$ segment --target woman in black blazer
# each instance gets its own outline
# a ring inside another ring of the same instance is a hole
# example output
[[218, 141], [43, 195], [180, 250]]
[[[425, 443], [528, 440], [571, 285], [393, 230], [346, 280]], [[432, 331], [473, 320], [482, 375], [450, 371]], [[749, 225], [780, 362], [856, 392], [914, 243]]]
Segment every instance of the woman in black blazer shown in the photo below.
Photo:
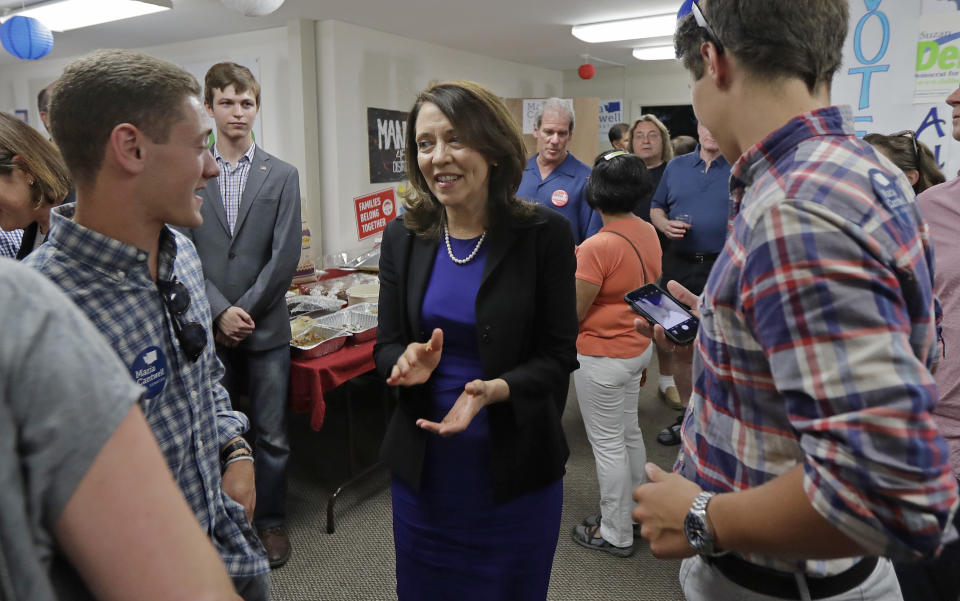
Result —
[[45, 240], [48, 230], [50, 209], [64, 202], [70, 191], [71, 183], [70, 175], [56, 147], [26, 123], [6, 113], [0, 113], [0, 228], [5, 231], [24, 230], [19, 251], [16, 256], [19, 261]]
[[506, 108], [492, 92], [470, 81], [434, 85], [420, 94], [408, 118], [406, 157], [412, 189], [405, 214], [387, 226], [381, 250], [378, 340], [374, 352], [378, 369], [398, 394], [398, 404], [385, 437], [380, 457], [393, 473], [394, 526], [399, 599], [545, 599], [558, 534], [564, 465], [569, 453], [560, 423], [571, 372], [576, 366], [575, 254], [569, 225], [560, 214], [515, 199], [525, 162], [523, 140]]

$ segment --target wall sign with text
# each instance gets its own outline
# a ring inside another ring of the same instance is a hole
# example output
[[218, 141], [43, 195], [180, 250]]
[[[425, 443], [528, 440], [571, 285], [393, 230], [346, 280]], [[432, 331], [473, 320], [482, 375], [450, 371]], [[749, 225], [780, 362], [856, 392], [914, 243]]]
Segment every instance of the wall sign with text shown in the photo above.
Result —
[[385, 228], [387, 223], [396, 217], [398, 208], [393, 187], [377, 192], [356, 197], [354, 199], [358, 236], [359, 240], [381, 233]]
[[367, 107], [370, 183], [377, 183], [402, 181], [406, 179], [406, 171], [404, 157], [407, 112]]

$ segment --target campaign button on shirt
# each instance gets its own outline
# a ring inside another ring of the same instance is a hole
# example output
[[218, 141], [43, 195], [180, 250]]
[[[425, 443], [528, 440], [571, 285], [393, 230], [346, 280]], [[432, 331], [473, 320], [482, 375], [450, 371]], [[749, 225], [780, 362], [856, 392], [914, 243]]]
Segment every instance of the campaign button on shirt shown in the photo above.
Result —
[[163, 390], [167, 377], [167, 362], [164, 352], [158, 347], [152, 346], [139, 353], [130, 368], [131, 375], [136, 382], [146, 388], [145, 399], [155, 398]]
[[565, 190], [559, 189], [551, 195], [551, 200], [554, 205], [558, 207], [563, 207], [568, 203], [569, 199], [569, 194]]

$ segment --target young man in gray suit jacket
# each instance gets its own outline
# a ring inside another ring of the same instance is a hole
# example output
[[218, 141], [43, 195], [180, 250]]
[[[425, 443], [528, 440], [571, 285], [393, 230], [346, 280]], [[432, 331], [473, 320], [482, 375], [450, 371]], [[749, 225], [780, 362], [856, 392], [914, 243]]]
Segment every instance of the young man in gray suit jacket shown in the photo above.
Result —
[[195, 244], [203, 266], [218, 352], [226, 370], [223, 382], [235, 403], [238, 391], [247, 391], [250, 401], [249, 412], [255, 436], [256, 485], [257, 497], [254, 521], [272, 567], [283, 566], [292, 552], [285, 528], [286, 466], [290, 450], [287, 433], [286, 408], [290, 358], [288, 345], [291, 333], [284, 298], [298, 263], [301, 247], [301, 227], [299, 181], [296, 168], [266, 153], [255, 145], [250, 131], [260, 109], [260, 86], [247, 67], [227, 62], [214, 65], [205, 76], [204, 94], [205, 108], [216, 124], [216, 143], [211, 149], [220, 169], [220, 176], [201, 189], [203, 224], [187, 232]]

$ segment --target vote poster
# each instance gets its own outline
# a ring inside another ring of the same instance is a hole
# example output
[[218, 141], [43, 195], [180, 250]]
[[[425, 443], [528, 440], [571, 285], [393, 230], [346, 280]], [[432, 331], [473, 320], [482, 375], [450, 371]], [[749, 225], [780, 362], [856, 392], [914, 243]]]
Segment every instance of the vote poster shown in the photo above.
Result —
[[[851, 106], [856, 134], [862, 136], [868, 133], [890, 134], [906, 130], [915, 131], [918, 139], [930, 148], [947, 178], [952, 180], [960, 167], [960, 143], [952, 139], [952, 109], [945, 104], [946, 97], [960, 85], [958, 81], [951, 83], [945, 78], [936, 85], [925, 86], [922, 97], [917, 96], [918, 80], [935, 80], [935, 77], [918, 78], [918, 74], [936, 71], [947, 73], [960, 70], [953, 66], [960, 54], [954, 57], [955, 42], [946, 38], [960, 30], [956, 25], [960, 12], [957, 0], [850, 0], [850, 26], [844, 49], [843, 62], [833, 82], [832, 103]], [[937, 41], [937, 55], [928, 69], [917, 69], [932, 61], [934, 49], [929, 43]]]

